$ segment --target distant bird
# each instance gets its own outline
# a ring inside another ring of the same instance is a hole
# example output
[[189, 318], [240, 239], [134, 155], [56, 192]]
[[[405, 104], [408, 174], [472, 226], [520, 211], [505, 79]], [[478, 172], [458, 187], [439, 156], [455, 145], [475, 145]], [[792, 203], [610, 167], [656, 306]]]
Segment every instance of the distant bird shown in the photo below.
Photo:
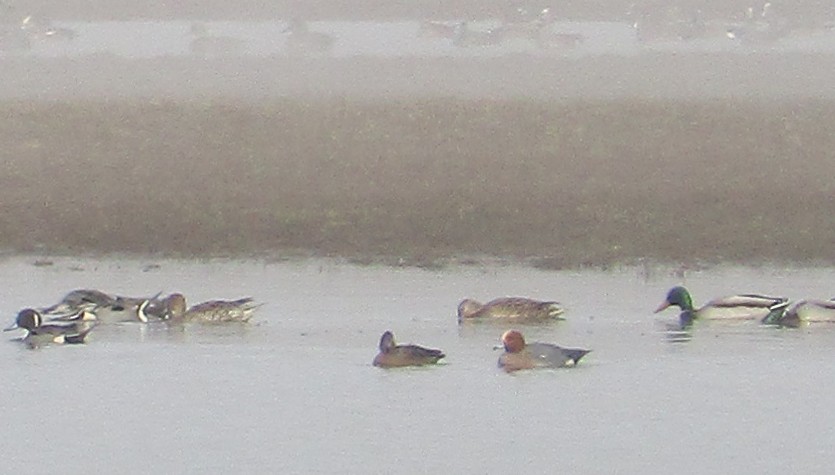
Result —
[[671, 306], [678, 306], [681, 310], [679, 319], [681, 327], [689, 327], [696, 320], [742, 320], [761, 319], [778, 314], [782, 314], [788, 305], [788, 299], [783, 297], [775, 297], [752, 294], [745, 294], [723, 297], [712, 300], [698, 309], [694, 308], [690, 294], [684, 287], [678, 286], [670, 289], [664, 301], [654, 312], [658, 313]]
[[396, 345], [393, 333], [391, 331], [387, 331], [382, 334], [379, 345], [380, 351], [373, 361], [374, 366], [386, 368], [413, 366], [422, 366], [436, 363], [446, 355], [440, 350], [434, 349], [430, 349], [415, 345]]
[[772, 4], [769, 2], [765, 2], [758, 13], [753, 7], [749, 7], [746, 12], [743, 22], [729, 27], [726, 32], [726, 36], [730, 39], [746, 42], [764, 43], [776, 41], [787, 34], [790, 30], [789, 22], [785, 18], [781, 18], [772, 12]]
[[26, 329], [26, 335], [20, 340], [30, 346], [35, 347], [50, 344], [77, 344], [84, 343], [86, 336], [96, 325], [95, 316], [90, 312], [83, 310], [76, 314], [45, 321], [41, 313], [34, 309], [29, 308], [19, 311], [15, 323], [3, 330], [10, 331], [16, 329]]
[[829, 300], [825, 300], [808, 299], [796, 302], [783, 313], [779, 314], [775, 313], [770, 315], [763, 319], [763, 324], [772, 324], [787, 327], [796, 328], [804, 324], [819, 323], [835, 323], [835, 299]]
[[54, 26], [50, 20], [29, 15], [21, 21], [20, 29], [33, 39], [38, 40], [49, 40], [49, 39], [70, 41], [75, 39], [77, 33], [73, 30], [68, 28]]
[[487, 320], [493, 319], [502, 320], [524, 321], [528, 320], [535, 321], [540, 321], [554, 319], [562, 319], [561, 316], [565, 313], [565, 309], [556, 301], [542, 301], [521, 297], [506, 297], [495, 299], [485, 304], [471, 299], [465, 299], [459, 303], [457, 314], [459, 323], [466, 321]]
[[252, 298], [247, 297], [232, 301], [224, 300], [213, 300], [187, 307], [185, 297], [179, 293], [174, 293], [164, 299], [166, 311], [163, 319], [172, 323], [187, 323], [191, 322], [212, 324], [229, 323], [245, 323], [249, 321], [260, 304], [255, 304]]
[[325, 54], [330, 52], [333, 48], [335, 44], [335, 38], [331, 35], [324, 33], [311, 30], [307, 22], [299, 19], [293, 19], [283, 31], [287, 36], [286, 46], [289, 53], [294, 55]]
[[499, 28], [481, 29], [472, 29], [467, 21], [461, 21], [455, 27], [454, 35], [452, 39], [452, 44], [459, 47], [486, 47], [500, 44], [503, 40], [504, 36], [504, 32]]
[[508, 372], [527, 369], [542, 368], [551, 368], [574, 367], [590, 350], [571, 348], [564, 348], [550, 343], [526, 343], [523, 334], [516, 330], [508, 330], [501, 337], [502, 344], [505, 351], [498, 360], [498, 366]]

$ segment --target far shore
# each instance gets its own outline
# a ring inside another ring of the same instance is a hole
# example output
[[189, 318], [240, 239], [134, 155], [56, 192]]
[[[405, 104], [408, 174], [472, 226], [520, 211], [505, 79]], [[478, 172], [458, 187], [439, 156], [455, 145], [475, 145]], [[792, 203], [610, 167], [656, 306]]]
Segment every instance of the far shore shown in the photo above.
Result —
[[190, 258], [300, 255], [343, 258], [354, 262], [428, 266], [470, 260], [469, 256], [514, 260], [545, 268], [602, 267], [649, 262], [689, 265], [720, 262], [753, 265], [773, 262], [824, 265], [835, 263], [835, 181], [835, 137], [830, 131], [835, 115], [835, 101], [566, 101], [430, 99], [389, 101], [276, 99], [254, 105], [220, 101], [146, 103], [130, 101], [3, 102], [0, 106], [0, 168], [0, 248], [23, 253], [68, 255], [123, 253]]

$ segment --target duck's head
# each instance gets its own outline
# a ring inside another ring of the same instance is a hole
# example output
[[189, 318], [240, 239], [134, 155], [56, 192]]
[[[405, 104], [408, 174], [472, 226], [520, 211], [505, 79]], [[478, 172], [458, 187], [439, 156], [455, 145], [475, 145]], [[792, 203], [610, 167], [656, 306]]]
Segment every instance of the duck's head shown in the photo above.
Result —
[[6, 331], [20, 328], [32, 331], [39, 327], [43, 322], [43, 318], [39, 312], [30, 308], [26, 308], [19, 312], [13, 325], [5, 329]]
[[473, 317], [482, 307], [482, 304], [474, 300], [470, 299], [463, 299], [458, 306], [457, 313], [459, 322], [465, 319]]
[[166, 306], [165, 317], [166, 320], [175, 319], [181, 317], [185, 314], [187, 309], [186, 302], [184, 295], [180, 293], [174, 293], [165, 298], [165, 308]]
[[693, 308], [691, 296], [685, 288], [681, 286], [676, 286], [669, 290], [665, 300], [654, 312], [657, 313], [662, 311], [671, 306], [677, 306], [683, 310], [692, 310]]
[[393, 333], [391, 331], [387, 331], [382, 334], [379, 345], [379, 348], [382, 353], [387, 353], [393, 349], [396, 345]]
[[509, 353], [517, 353], [523, 350], [526, 344], [523, 334], [516, 330], [509, 330], [504, 332], [501, 338], [505, 351]]

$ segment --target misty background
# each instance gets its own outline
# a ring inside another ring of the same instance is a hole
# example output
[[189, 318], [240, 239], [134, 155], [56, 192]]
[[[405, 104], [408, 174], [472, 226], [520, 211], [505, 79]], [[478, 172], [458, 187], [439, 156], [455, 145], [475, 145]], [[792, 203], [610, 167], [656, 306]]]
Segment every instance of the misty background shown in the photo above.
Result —
[[91, 4], [83, 2], [5, 2], [0, 5], [0, 135], [3, 141], [0, 182], [0, 247], [27, 252], [136, 252], [169, 255], [245, 255], [286, 252], [425, 264], [468, 256], [513, 256], [547, 267], [609, 264], [647, 258], [674, 262], [786, 260], [812, 262], [833, 260], [835, 229], [826, 217], [833, 208], [832, 72], [835, 68], [834, 8], [826, 2], [481, 2], [456, 0], [443, 2], [172, 2]]

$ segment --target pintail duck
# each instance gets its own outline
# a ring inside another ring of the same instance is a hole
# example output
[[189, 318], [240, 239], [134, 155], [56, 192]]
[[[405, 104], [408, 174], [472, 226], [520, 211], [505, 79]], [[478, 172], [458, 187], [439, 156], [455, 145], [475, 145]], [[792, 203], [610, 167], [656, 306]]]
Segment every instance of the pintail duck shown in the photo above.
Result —
[[788, 299], [783, 297], [775, 297], [752, 294], [735, 295], [714, 299], [698, 309], [694, 308], [690, 293], [682, 286], [672, 287], [668, 293], [665, 300], [654, 312], [658, 313], [671, 306], [677, 306], [681, 309], [680, 318], [681, 327], [689, 327], [696, 319], [721, 320], [743, 320], [775, 318], [774, 316], [783, 313], [788, 305]]
[[564, 348], [550, 343], [526, 343], [523, 334], [516, 330], [508, 330], [502, 335], [501, 340], [505, 351], [498, 360], [498, 366], [508, 372], [526, 369], [574, 367], [590, 350], [571, 348]]
[[422, 366], [436, 363], [446, 355], [440, 350], [434, 349], [430, 349], [415, 345], [396, 345], [393, 333], [390, 331], [385, 331], [381, 337], [379, 345], [380, 352], [376, 356], [373, 361], [374, 366], [385, 368], [413, 366]]
[[541, 301], [520, 297], [507, 297], [496, 299], [484, 304], [471, 299], [465, 299], [458, 305], [458, 323], [468, 320], [489, 319], [506, 319], [518, 321], [527, 320], [537, 320], [560, 319], [565, 310], [558, 302], [548, 301]]
[[772, 324], [786, 327], [797, 328], [803, 324], [818, 323], [835, 323], [835, 299], [829, 300], [825, 300], [807, 299], [796, 302], [783, 313], [779, 313], [770, 314], [763, 319], [763, 324]]
[[35, 309], [28, 308], [20, 311], [17, 316], [15, 323], [3, 330], [10, 331], [16, 329], [26, 329], [26, 335], [20, 340], [34, 347], [52, 343], [61, 344], [77, 344], [84, 343], [86, 336], [96, 325], [95, 316], [90, 312], [83, 310], [74, 315], [70, 315], [44, 321], [43, 315]]
[[245, 323], [251, 319], [255, 310], [261, 304], [255, 304], [252, 298], [242, 298], [234, 301], [214, 300], [187, 307], [185, 297], [179, 293], [174, 293], [164, 299], [166, 310], [163, 318], [172, 323], [186, 323], [190, 322], [203, 323], [225, 323], [236, 322]]
[[[96, 319], [101, 323], [141, 322], [146, 323], [150, 320], [157, 320], [161, 318], [164, 310], [158, 298], [159, 294], [150, 298], [136, 298], [111, 295], [94, 289], [79, 289], [69, 292], [58, 304], [39, 310], [45, 315], [58, 317], [75, 314], [83, 310], [93, 313]], [[141, 312], [139, 306], [146, 302], [145, 308]]]

